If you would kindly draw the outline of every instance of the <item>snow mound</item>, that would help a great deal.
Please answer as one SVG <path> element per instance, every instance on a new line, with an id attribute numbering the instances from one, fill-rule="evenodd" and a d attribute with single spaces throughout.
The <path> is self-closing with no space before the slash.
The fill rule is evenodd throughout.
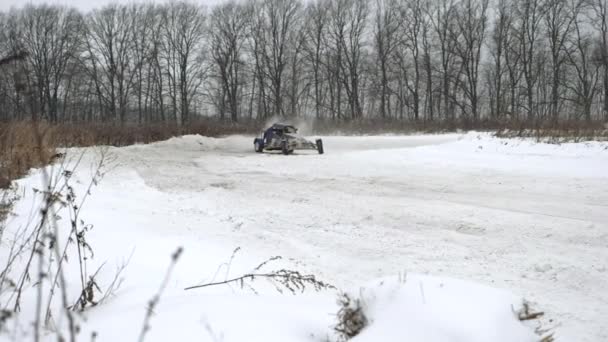
<path id="1" fill-rule="evenodd" d="M 540 340 L 531 328 L 521 323 L 516 316 L 522 305 L 522 299 L 505 291 L 454 279 L 408 274 L 406 278 L 392 277 L 375 280 L 348 295 L 352 298 L 357 298 L 368 321 L 368 325 L 360 334 L 349 340 L 353 342 L 453 342 L 464 341 L 523 342 Z M 223 286 L 196 291 L 171 291 L 162 298 L 155 312 L 152 327 L 146 341 L 176 341 L 271 342 L 334 342 L 343 340 L 334 329 L 338 321 L 340 307 L 336 305 L 337 292 L 331 291 L 316 292 L 311 289 L 296 295 L 280 294 L 259 282 L 250 284 L 260 291 L 256 296 L 248 290 Z M 122 296 L 121 298 L 89 312 L 84 336 L 90 335 L 89 330 L 98 332 L 98 341 L 130 341 L 135 340 L 141 328 L 139 324 L 145 305 L 144 301 Z"/>
<path id="2" fill-rule="evenodd" d="M 603 143 L 545 144 L 526 139 L 498 139 L 487 133 L 400 137 L 326 137 L 327 154 L 304 153 L 287 156 L 253 153 L 252 137 L 210 138 L 192 135 L 147 145 L 112 148 L 104 179 L 91 192 L 80 217 L 95 228 L 86 234 L 97 256 L 88 266 L 93 270 L 107 263 L 98 275 L 98 283 L 104 292 L 115 276 L 115 267 L 127 263 L 121 287 L 108 302 L 85 311 L 81 337 L 96 331 L 99 341 L 136 341 L 146 309 L 166 270 L 169 256 L 178 245 L 185 249 L 158 307 L 146 341 L 334 341 L 338 294 L 331 291 L 284 297 L 255 283 L 259 296 L 226 287 L 186 292 L 182 288 L 223 275 L 232 251 L 238 246 L 248 251 L 230 264 L 230 277 L 244 274 L 270 256 L 281 255 L 286 263 L 283 267 L 309 273 L 342 289 L 367 284 L 350 295 L 360 300 L 369 324 L 353 341 L 538 341 L 532 328 L 516 319 L 523 300 L 509 293 L 468 282 L 410 274 L 405 279 L 385 278 L 364 284 L 370 279 L 398 273 L 405 265 L 413 272 L 459 278 L 509 289 L 534 302 L 546 313 L 542 327 L 553 327 L 557 341 L 608 341 L 606 322 L 608 240 L 607 229 L 608 148 Z M 18 182 L 19 200 L 15 202 L 0 244 L 0 261 L 7 260 L 12 240 L 31 234 L 16 234 L 37 218 L 41 197 L 40 169 Z M 0 332 L 0 341 L 31 340 L 38 285 L 28 281 L 18 322 L 10 321 L 17 337 Z M 86 191 L 98 158 L 95 149 L 68 149 L 71 162 L 87 151 L 71 179 L 79 200 Z M 70 302 L 80 295 L 77 261 L 65 265 Z M 64 237 L 71 227 L 65 208 L 57 220 Z M 42 340 L 55 342 L 56 336 L 50 331 Z"/>
<path id="3" fill-rule="evenodd" d="M 465 281 L 407 273 L 406 277 L 396 277 L 377 280 L 349 295 L 358 299 L 363 313 L 367 319 L 369 325 L 350 341 L 359 342 L 423 341 L 427 342 L 440 341 L 465 341 L 469 342 L 504 341 L 538 341 L 540 337 L 518 319 L 518 313 L 524 305 L 522 299 L 506 291 L 492 288 Z"/>
<path id="4" fill-rule="evenodd" d="M 174 137 L 167 140 L 153 143 L 149 145 L 156 148 L 171 149 L 179 149 L 191 151 L 211 151 L 232 152 L 251 152 L 253 149 L 253 137 L 238 135 L 233 135 L 226 137 L 217 138 L 198 135 L 185 135 L 178 137 Z"/>

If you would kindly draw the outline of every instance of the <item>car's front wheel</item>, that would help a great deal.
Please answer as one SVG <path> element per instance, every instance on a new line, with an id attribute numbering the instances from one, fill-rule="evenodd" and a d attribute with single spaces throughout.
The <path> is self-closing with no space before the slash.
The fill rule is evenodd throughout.
<path id="1" fill-rule="evenodd" d="M 288 142 L 285 140 L 281 142 L 281 148 L 282 152 L 284 155 L 288 155 L 290 152 L 289 148 L 288 147 Z"/>
<path id="2" fill-rule="evenodd" d="M 324 153 L 323 142 L 321 139 L 317 139 L 316 142 L 316 146 L 319 154 L 323 154 Z"/>
<path id="3" fill-rule="evenodd" d="M 255 152 L 260 153 L 264 152 L 263 151 L 264 145 L 262 140 L 258 138 L 257 137 L 254 141 L 254 148 Z"/>

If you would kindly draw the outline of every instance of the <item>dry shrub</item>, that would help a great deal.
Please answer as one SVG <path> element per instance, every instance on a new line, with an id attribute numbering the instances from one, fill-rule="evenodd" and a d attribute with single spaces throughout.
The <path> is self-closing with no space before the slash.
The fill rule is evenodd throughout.
<path id="1" fill-rule="evenodd" d="M 114 146 L 125 146 L 140 143 L 149 143 L 168 139 L 172 137 L 188 134 L 198 134 L 206 136 L 218 136 L 224 134 L 246 134 L 258 131 L 258 125 L 252 122 L 238 123 L 224 122 L 212 119 L 200 119 L 184 126 L 158 123 L 138 125 L 131 122 L 123 125 L 115 124 L 85 123 L 64 123 L 52 125 L 42 121 L 38 122 L 27 121 L 0 123 L 0 189 L 9 187 L 12 180 L 22 177 L 29 169 L 45 165 L 52 161 L 57 147 L 83 147 L 99 145 Z"/>
<path id="2" fill-rule="evenodd" d="M 410 134 L 419 132 L 432 133 L 453 132 L 459 129 L 473 129 L 486 130 L 491 129 L 487 123 L 481 121 L 474 124 L 465 120 L 436 120 L 432 121 L 389 118 L 385 119 L 377 118 L 362 118 L 354 120 L 341 120 L 315 119 L 313 126 L 313 131 L 318 134 L 351 134 L 362 135 L 385 134 Z"/>
<path id="3" fill-rule="evenodd" d="M 318 134 L 397 134 L 421 132 L 432 133 L 453 132 L 460 130 L 494 131 L 513 136 L 524 136 L 535 137 L 539 134 L 544 137 L 579 137 L 584 140 L 595 139 L 608 140 L 608 129 L 602 121 L 587 122 L 578 120 L 554 122 L 548 121 L 534 121 L 510 119 L 486 119 L 472 120 L 468 118 L 444 119 L 430 121 L 390 118 L 386 119 L 374 118 L 362 118 L 354 120 L 344 120 L 314 119 L 313 131 Z"/>
<path id="4" fill-rule="evenodd" d="M 608 141 L 608 127 L 603 122 L 597 121 L 588 122 L 584 121 L 561 121 L 557 123 L 542 123 L 535 126 L 529 125 L 519 125 L 519 127 L 507 127 L 497 130 L 497 136 L 507 138 L 521 137 L 530 138 L 534 138 L 540 141 L 555 143 L 588 141 L 597 140 L 604 141 Z"/>
<path id="5" fill-rule="evenodd" d="M 428 133 L 434 133 L 453 132 L 459 129 L 474 129 L 485 130 L 490 129 L 486 123 L 479 122 L 474 125 L 464 120 L 436 120 L 432 121 L 422 120 L 415 120 L 391 118 L 384 119 L 378 118 L 361 118 L 354 120 L 343 120 L 315 119 L 313 126 L 313 131 L 318 134 L 349 134 L 362 135 L 385 134 L 409 134 L 421 132 Z"/>
<path id="6" fill-rule="evenodd" d="M 15 199 L 19 198 L 18 197 L 16 189 L 8 189 L 10 190 L 6 190 L 0 191 L 0 223 L 2 222 L 3 216 L 4 215 L 8 214 L 10 208 Z"/>
<path id="7" fill-rule="evenodd" d="M 115 146 L 126 146 L 139 143 L 149 143 L 168 139 L 172 137 L 190 134 L 198 134 L 206 136 L 217 136 L 225 134 L 247 134 L 255 131 L 256 126 L 248 123 L 234 123 L 224 122 L 208 119 L 201 119 L 184 126 L 180 126 L 173 124 L 154 123 L 141 125 L 128 123 L 123 125 L 91 123 L 61 124 L 53 127 L 50 134 L 57 146 L 68 147 L 82 147 L 98 145 Z"/>
<path id="8" fill-rule="evenodd" d="M 347 293 L 342 293 L 337 300 L 340 307 L 337 316 L 338 322 L 334 329 L 339 335 L 340 341 L 346 341 L 358 335 L 368 324 L 368 320 L 363 311 L 363 308 L 359 299 L 352 299 Z"/>
<path id="9" fill-rule="evenodd" d="M 149 143 L 187 134 L 198 134 L 206 136 L 217 136 L 229 134 L 255 134 L 264 128 L 264 120 L 244 120 L 238 123 L 222 121 L 217 118 L 197 118 L 183 127 L 175 124 L 161 123 L 138 124 L 134 123 L 63 123 L 52 125 L 42 122 L 24 121 L 20 122 L 0 123 L 0 188 L 8 188 L 12 180 L 23 176 L 30 168 L 44 165 L 50 162 L 55 154 L 55 147 L 83 147 L 99 145 L 114 146 L 125 146 L 140 143 Z M 472 129 L 486 131 L 498 131 L 497 136 L 510 137 L 531 137 L 558 142 L 563 141 L 608 140 L 608 130 L 602 122 L 562 121 L 557 124 L 550 122 L 536 122 L 512 120 L 469 120 L 465 119 L 428 121 L 422 120 L 361 118 L 356 120 L 311 119 L 314 134 L 372 134 L 425 132 L 430 133 L 450 132 L 459 129 Z"/>
<path id="10" fill-rule="evenodd" d="M 49 136 L 50 126 L 44 123 L 27 122 L 0 123 L 0 188 L 8 188 L 11 181 L 24 175 L 30 168 L 43 166 L 49 163 L 55 154 L 55 148 L 54 141 Z"/>

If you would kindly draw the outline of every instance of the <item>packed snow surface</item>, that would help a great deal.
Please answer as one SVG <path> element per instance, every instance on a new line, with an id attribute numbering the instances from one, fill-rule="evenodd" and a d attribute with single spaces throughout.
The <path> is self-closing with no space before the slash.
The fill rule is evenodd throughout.
<path id="1" fill-rule="evenodd" d="M 86 235 L 96 254 L 89 269 L 106 262 L 98 277 L 102 287 L 112 281 L 117 267 L 127 263 L 121 287 L 108 301 L 84 313 L 82 337 L 97 330 L 97 341 L 134 341 L 140 332 L 148 301 L 158 290 L 175 248 L 184 248 L 152 319 L 147 341 L 334 341 L 338 292 L 308 290 L 299 295 L 281 294 L 261 279 L 252 284 L 258 295 L 247 288 L 220 286 L 184 291 L 184 287 L 210 281 L 221 281 L 250 271 L 267 258 L 278 255 L 284 258 L 266 266 L 267 270 L 287 268 L 313 274 L 358 298 L 370 324 L 352 341 L 537 341 L 533 331 L 539 325 L 552 330 L 557 341 L 608 341 L 608 144 L 600 143 L 542 144 L 528 140 L 500 139 L 481 133 L 462 134 L 398 136 L 323 137 L 326 153 L 301 152 L 291 155 L 253 153 L 252 137 L 213 138 L 186 136 L 152 144 L 109 149 L 103 179 L 87 199 L 81 217 L 95 227 Z M 35 200 L 34 187 L 40 187 L 40 171 L 33 171 L 31 176 L 19 182 L 21 198 L 15 205 L 15 216 L 9 218 L 0 257 L 4 258 L 11 231 L 25 225 Z M 93 165 L 98 159 L 97 148 L 85 152 L 74 177 L 79 192 L 85 191 Z M 516 317 L 524 297 L 535 310 L 546 312 L 541 322 L 520 323 Z M 18 322 L 12 336 L 27 334 L 28 321 Z M 71 273 L 70 290 L 78 296 L 78 276 Z M 67 151 L 74 161 L 83 150 L 74 149 Z M 34 298 L 36 290 L 31 285 L 25 297 Z M 23 308 L 23 314 L 33 309 L 33 303 Z M 66 217 L 58 223 L 68 226 Z M 242 248 L 231 258 L 234 248 Z"/>

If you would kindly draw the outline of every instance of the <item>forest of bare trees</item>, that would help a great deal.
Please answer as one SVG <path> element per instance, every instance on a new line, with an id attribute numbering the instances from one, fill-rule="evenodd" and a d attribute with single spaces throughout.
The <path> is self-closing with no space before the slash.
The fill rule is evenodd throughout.
<path id="1" fill-rule="evenodd" d="M 255 0 L 242 2 L 229 1 L 209 8 L 189 2 L 172 2 L 165 4 L 113 4 L 85 13 L 73 8 L 53 5 L 28 6 L 0 13 L 0 120 L 42 119 L 55 123 L 70 122 L 141 123 L 164 122 L 185 126 L 198 116 L 213 116 L 235 122 L 244 119 L 264 119 L 270 117 L 308 117 L 344 121 L 368 118 L 432 121 L 458 120 L 468 122 L 484 120 L 529 122 L 608 121 L 608 12 L 606 0 L 296 0 Z"/>

